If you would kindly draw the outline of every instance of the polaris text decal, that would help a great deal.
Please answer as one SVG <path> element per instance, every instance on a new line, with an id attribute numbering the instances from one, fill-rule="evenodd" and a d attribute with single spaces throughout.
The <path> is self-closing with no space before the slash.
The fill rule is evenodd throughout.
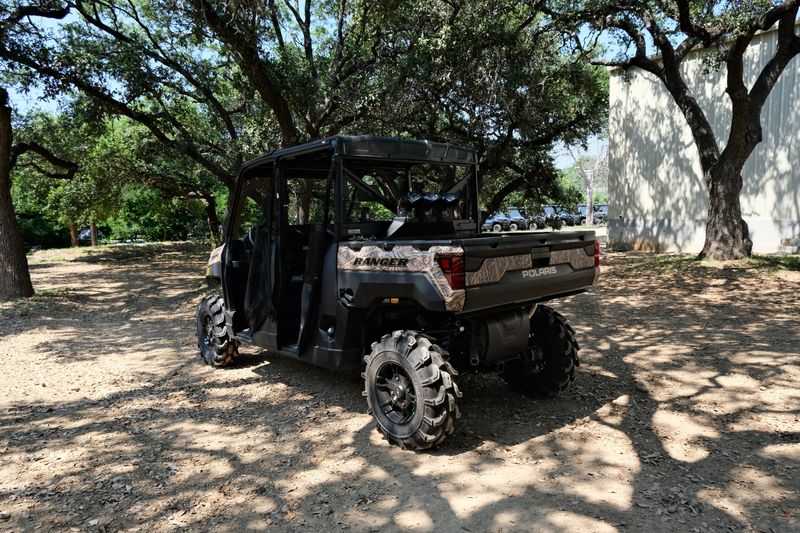
<path id="1" fill-rule="evenodd" d="M 522 278 L 534 278 L 542 276 L 552 275 L 557 273 L 557 268 L 554 266 L 538 268 L 536 268 L 522 271 Z"/>

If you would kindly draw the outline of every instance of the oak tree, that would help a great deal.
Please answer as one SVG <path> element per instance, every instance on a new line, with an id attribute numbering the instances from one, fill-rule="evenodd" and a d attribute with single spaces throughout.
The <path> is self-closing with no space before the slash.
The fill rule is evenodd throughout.
<path id="1" fill-rule="evenodd" d="M 753 250 L 747 223 L 742 218 L 740 199 L 743 167 L 762 138 L 762 110 L 775 84 L 790 61 L 800 53 L 800 38 L 796 25 L 800 0 L 739 2 L 676 0 L 669 1 L 627 0 L 623 2 L 591 1 L 580 2 L 554 2 L 549 13 L 566 27 L 572 20 L 574 42 L 584 50 L 601 41 L 596 38 L 597 32 L 613 34 L 621 40 L 622 57 L 594 63 L 626 69 L 636 67 L 649 73 L 660 81 L 678 106 L 693 136 L 709 195 L 705 242 L 699 257 L 717 260 L 747 258 Z M 716 62 L 726 72 L 725 91 L 731 103 L 730 131 L 727 139 L 721 139 L 685 80 L 680 67 L 692 52 L 701 49 L 714 52 Z M 745 54 L 757 33 L 771 29 L 777 24 L 777 44 L 771 56 L 758 73 L 754 82 L 748 87 L 745 80 Z M 658 59 L 648 53 L 648 42 L 658 51 Z M 586 32 L 586 24 L 596 33 Z"/>

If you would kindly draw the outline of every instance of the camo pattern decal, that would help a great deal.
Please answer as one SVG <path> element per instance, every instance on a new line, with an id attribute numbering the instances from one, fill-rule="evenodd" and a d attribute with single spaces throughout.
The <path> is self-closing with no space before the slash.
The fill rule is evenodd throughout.
<path id="1" fill-rule="evenodd" d="M 565 264 L 569 264 L 575 270 L 594 267 L 594 257 L 586 254 L 584 247 L 566 250 L 552 251 L 550 255 L 550 265 Z"/>
<path id="2" fill-rule="evenodd" d="M 225 245 L 223 245 L 218 247 L 212 251 L 209 259 L 207 265 L 209 267 L 216 263 L 220 263 L 222 261 L 222 257 Z"/>
<path id="3" fill-rule="evenodd" d="M 467 286 L 479 285 L 498 282 L 508 271 L 522 270 L 532 268 L 532 256 L 528 254 L 502 257 L 494 257 L 485 259 L 477 271 L 466 273 L 466 282 Z"/>
<path id="4" fill-rule="evenodd" d="M 425 273 L 431 278 L 442 297 L 447 311 L 459 311 L 464 307 L 465 293 L 463 289 L 453 290 L 435 259 L 437 254 L 463 255 L 463 249 L 459 246 L 433 246 L 426 250 L 421 250 L 412 246 L 394 246 L 390 251 L 378 246 L 362 246 L 359 250 L 355 250 L 345 245 L 340 245 L 337 254 L 337 266 L 338 270 L 355 271 L 418 272 Z"/>

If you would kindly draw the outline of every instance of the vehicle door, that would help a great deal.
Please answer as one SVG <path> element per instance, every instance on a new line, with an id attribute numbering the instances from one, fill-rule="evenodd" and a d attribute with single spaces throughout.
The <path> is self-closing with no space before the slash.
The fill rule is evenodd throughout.
<path id="1" fill-rule="evenodd" d="M 271 271 L 271 246 L 270 231 L 272 219 L 270 215 L 272 188 L 273 181 L 271 176 L 249 178 L 242 181 L 229 206 L 231 214 L 226 232 L 225 245 L 225 257 L 223 263 L 223 288 L 226 311 L 230 314 L 230 320 L 237 334 L 242 331 L 262 323 L 271 311 L 269 296 L 272 288 Z"/>

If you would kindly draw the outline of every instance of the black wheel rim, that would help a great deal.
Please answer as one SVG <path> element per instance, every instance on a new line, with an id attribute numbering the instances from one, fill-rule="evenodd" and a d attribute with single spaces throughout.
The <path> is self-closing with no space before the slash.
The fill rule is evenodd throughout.
<path id="1" fill-rule="evenodd" d="M 545 361 L 543 349 L 538 343 L 531 342 L 527 348 L 523 351 L 523 362 L 525 371 L 531 374 L 536 374 L 543 371 L 545 367 Z"/>
<path id="2" fill-rule="evenodd" d="M 214 327 L 213 322 L 210 315 L 207 315 L 204 319 L 203 327 L 204 331 L 204 341 L 207 346 L 213 346 L 214 342 Z"/>
<path id="3" fill-rule="evenodd" d="M 416 413 L 417 403 L 417 394 L 410 376 L 402 366 L 394 362 L 386 362 L 377 370 L 375 384 L 375 392 L 379 410 L 391 421 L 396 424 L 405 424 L 411 421 Z"/>

